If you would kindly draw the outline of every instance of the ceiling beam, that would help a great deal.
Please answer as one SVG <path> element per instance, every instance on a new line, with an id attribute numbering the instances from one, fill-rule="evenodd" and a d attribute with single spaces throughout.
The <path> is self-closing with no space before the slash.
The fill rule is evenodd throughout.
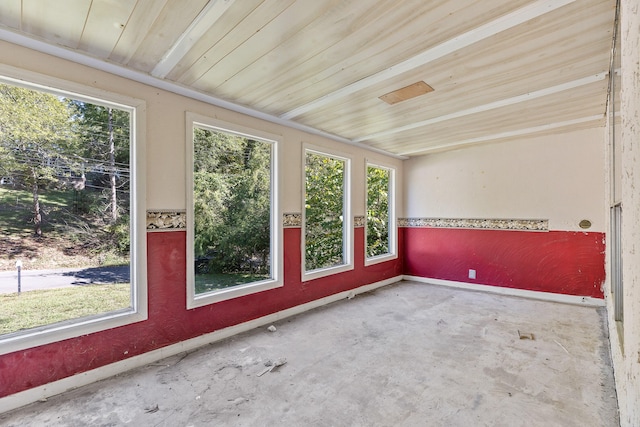
<path id="1" fill-rule="evenodd" d="M 195 44 L 220 18 L 234 2 L 236 0 L 211 0 L 201 11 L 170 49 L 165 53 L 163 57 L 154 68 L 151 73 L 155 77 L 164 78 L 191 49 Z"/>
<path id="2" fill-rule="evenodd" d="M 349 95 L 424 65 L 480 41 L 562 7 L 577 0 L 537 0 L 530 4 L 442 43 L 400 63 L 334 91 L 308 103 L 300 106 L 281 115 L 282 119 L 291 119 L 323 106 L 335 100 Z"/>
<path id="3" fill-rule="evenodd" d="M 417 128 L 426 126 L 445 121 L 495 109 L 528 101 L 586 85 L 607 79 L 608 74 L 605 72 L 565 83 L 505 99 L 444 115 L 421 121 L 415 122 L 399 127 L 372 134 L 354 139 L 354 141 L 359 142 L 370 140 L 380 137 L 398 133 Z"/>
<path id="4" fill-rule="evenodd" d="M 545 131 L 601 120 L 604 118 L 604 114 L 599 114 L 561 122 L 551 123 L 533 127 L 489 135 L 458 141 L 452 144 L 445 144 L 411 151 L 403 152 L 404 156 L 428 154 L 432 152 L 456 149 L 466 146 L 501 139 L 513 137 L 529 135 Z"/>

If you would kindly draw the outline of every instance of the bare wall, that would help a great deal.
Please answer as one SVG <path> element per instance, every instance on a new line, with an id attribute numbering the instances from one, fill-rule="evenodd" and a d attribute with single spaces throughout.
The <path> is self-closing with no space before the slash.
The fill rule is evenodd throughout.
<path id="1" fill-rule="evenodd" d="M 410 219 L 402 230 L 404 234 L 405 274 L 428 278 L 590 297 L 603 298 L 602 286 L 605 278 L 604 262 L 605 196 L 605 146 L 603 129 L 593 129 L 480 146 L 414 158 L 405 162 L 405 216 Z M 583 220 L 590 221 L 591 227 L 583 230 L 578 224 Z M 420 218 L 443 219 L 444 221 L 420 221 Z"/>
<path id="2" fill-rule="evenodd" d="M 405 168 L 406 217 L 534 219 L 548 219 L 550 230 L 582 230 L 578 225 L 581 220 L 588 219 L 593 224 L 589 231 L 604 231 L 604 160 L 605 156 L 604 129 L 592 129 L 480 146 L 414 158 L 406 161 Z"/>

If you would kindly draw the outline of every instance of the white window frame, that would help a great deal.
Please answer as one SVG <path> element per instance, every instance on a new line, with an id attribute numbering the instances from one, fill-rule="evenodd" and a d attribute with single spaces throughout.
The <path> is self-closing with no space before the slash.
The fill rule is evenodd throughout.
<path id="1" fill-rule="evenodd" d="M 303 282 L 347 271 L 354 270 L 354 248 L 353 243 L 354 237 L 351 194 L 351 157 L 343 153 L 325 148 L 304 143 L 302 153 L 302 210 L 301 251 L 301 269 L 302 275 L 301 279 Z M 306 200 L 306 159 L 307 153 L 330 157 L 341 160 L 345 162 L 344 177 L 343 212 L 343 264 L 307 271 L 306 268 L 306 210 L 305 206 Z"/>
<path id="2" fill-rule="evenodd" d="M 373 161 L 365 160 L 365 224 L 364 247 L 364 259 L 365 266 L 372 265 L 392 260 L 398 258 L 397 249 L 397 231 L 396 208 L 396 169 L 392 166 Z M 368 171 L 369 167 L 384 169 L 389 171 L 389 198 L 388 202 L 389 208 L 389 253 L 379 255 L 372 257 L 367 257 L 367 246 L 368 216 L 368 207 L 367 203 L 368 199 Z"/>
<path id="3" fill-rule="evenodd" d="M 146 320 L 148 316 L 147 294 L 146 231 L 146 103 L 141 100 L 17 68 L 0 64 L 0 82 L 7 84 L 54 94 L 95 104 L 125 110 L 130 113 L 130 171 L 131 175 L 130 198 L 130 234 L 131 238 L 130 257 L 131 307 L 92 316 L 82 317 L 0 336 L 0 355 L 77 337 Z"/>
<path id="4" fill-rule="evenodd" d="M 278 169 L 278 149 L 282 137 L 255 129 L 193 113 L 186 112 L 186 136 L 187 234 L 187 310 L 283 286 L 283 251 L 282 238 L 283 234 L 282 217 L 279 200 Z M 196 127 L 213 131 L 226 133 L 254 139 L 271 144 L 271 193 L 270 222 L 271 243 L 270 252 L 271 270 L 272 278 L 199 294 L 195 293 L 195 258 L 194 243 L 195 237 L 194 204 L 193 190 L 194 186 L 193 156 L 194 150 L 194 131 Z"/>

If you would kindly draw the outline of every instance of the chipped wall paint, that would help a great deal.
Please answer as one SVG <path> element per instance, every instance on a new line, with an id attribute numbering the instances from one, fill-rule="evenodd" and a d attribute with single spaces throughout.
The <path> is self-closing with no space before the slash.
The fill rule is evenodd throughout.
<path id="1" fill-rule="evenodd" d="M 622 324 L 617 324 L 613 318 L 614 310 L 610 289 L 606 290 L 612 355 L 620 415 L 620 427 L 640 427 L 640 154 L 638 150 L 640 139 L 640 0 L 621 0 L 621 83 L 620 104 L 622 157 L 620 179 L 621 194 L 609 195 L 622 203 L 622 212 L 623 308 L 624 316 Z"/>

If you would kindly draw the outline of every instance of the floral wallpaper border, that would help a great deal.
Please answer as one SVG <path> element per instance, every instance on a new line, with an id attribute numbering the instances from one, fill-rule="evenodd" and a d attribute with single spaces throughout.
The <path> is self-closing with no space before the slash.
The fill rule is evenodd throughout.
<path id="1" fill-rule="evenodd" d="M 186 230 L 186 211 L 147 211 L 147 231 L 161 231 Z M 302 213 L 285 213 L 283 216 L 283 226 L 288 228 L 291 227 L 301 227 L 302 223 Z"/>
<path id="2" fill-rule="evenodd" d="M 283 216 L 283 225 L 285 228 L 289 228 L 302 227 L 302 213 L 284 213 Z M 365 227 L 365 216 L 354 216 L 354 227 Z"/>
<path id="3" fill-rule="evenodd" d="M 548 231 L 548 220 L 514 219 L 460 219 L 438 218 L 398 218 L 398 227 L 422 227 L 445 228 L 491 229 L 492 230 L 509 230 L 532 231 Z"/>
<path id="4" fill-rule="evenodd" d="M 530 219 L 462 219 L 440 218 L 398 218 L 398 227 L 422 227 L 445 228 L 490 229 L 497 230 L 544 231 L 548 231 L 548 220 Z M 147 211 L 147 231 L 173 231 L 186 229 L 186 211 Z M 283 226 L 287 228 L 302 227 L 302 213 L 284 213 L 283 218 Z M 354 216 L 354 227 L 365 227 L 365 216 Z"/>
<path id="5" fill-rule="evenodd" d="M 300 213 L 284 213 L 283 216 L 283 227 L 288 228 L 301 227 L 302 225 L 302 214 Z"/>
<path id="6" fill-rule="evenodd" d="M 147 211 L 146 220 L 146 227 L 147 231 L 161 231 L 186 230 L 186 211 Z"/>

